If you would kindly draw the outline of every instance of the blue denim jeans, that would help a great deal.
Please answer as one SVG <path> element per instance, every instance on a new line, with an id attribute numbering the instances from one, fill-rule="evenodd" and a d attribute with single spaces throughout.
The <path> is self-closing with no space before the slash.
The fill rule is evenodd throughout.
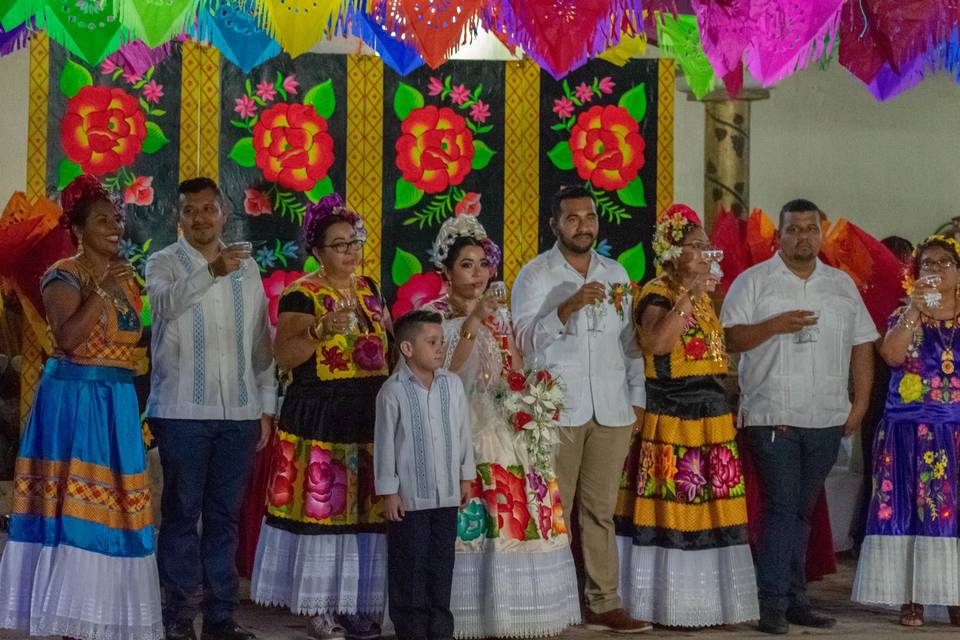
<path id="1" fill-rule="evenodd" d="M 753 426 L 746 429 L 746 441 L 761 483 L 763 494 L 763 523 L 756 558 L 759 603 L 762 613 L 785 612 L 788 608 L 808 606 L 805 569 L 807 546 L 811 529 L 810 518 L 825 480 L 837 458 L 842 432 L 841 427 L 811 428 Z"/>
<path id="2" fill-rule="evenodd" d="M 239 603 L 239 582 L 235 559 L 238 541 L 238 518 L 260 431 L 260 421 L 194 420 L 151 419 L 150 423 L 158 444 L 164 480 L 157 557 L 160 581 L 165 594 L 164 623 L 191 619 L 196 616 L 202 587 L 202 606 L 205 624 L 216 624 L 231 618 Z"/>

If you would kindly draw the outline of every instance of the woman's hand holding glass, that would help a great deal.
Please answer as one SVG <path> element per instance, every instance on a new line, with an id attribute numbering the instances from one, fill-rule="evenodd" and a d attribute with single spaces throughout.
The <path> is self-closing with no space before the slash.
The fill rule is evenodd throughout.
<path id="1" fill-rule="evenodd" d="M 505 282 L 501 281 L 493 281 L 489 286 L 485 297 L 491 298 L 496 303 L 496 309 L 494 313 L 494 318 L 498 329 L 500 333 L 504 333 L 509 329 L 511 322 L 510 312 L 507 306 L 507 287 Z"/>
<path id="2" fill-rule="evenodd" d="M 320 336 L 327 336 L 331 335 L 351 333 L 356 330 L 358 323 L 356 312 L 356 301 L 350 298 L 342 298 L 334 301 L 333 309 L 322 316 L 318 321 L 316 327 L 316 333 Z"/>
<path id="3" fill-rule="evenodd" d="M 928 312 L 929 310 L 939 308 L 942 301 L 942 295 L 938 289 L 942 281 L 941 275 L 934 273 L 928 273 L 917 278 L 911 297 L 913 305 L 921 312 Z"/>

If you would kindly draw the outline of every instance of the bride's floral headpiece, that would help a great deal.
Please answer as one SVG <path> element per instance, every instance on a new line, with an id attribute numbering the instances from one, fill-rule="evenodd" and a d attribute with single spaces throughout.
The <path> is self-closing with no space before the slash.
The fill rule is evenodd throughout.
<path id="1" fill-rule="evenodd" d="M 476 241 L 484 250 L 485 254 L 493 269 L 500 263 L 500 250 L 488 236 L 480 222 L 474 216 L 458 216 L 449 218 L 443 223 L 433 244 L 432 261 L 435 267 L 439 270 L 443 268 L 444 262 L 449 256 L 449 250 L 459 237 L 469 237 Z"/>
<path id="2" fill-rule="evenodd" d="M 658 266 L 678 258 L 682 251 L 682 240 L 693 228 L 703 226 L 698 216 L 691 208 L 681 204 L 674 204 L 658 218 L 653 243 L 653 248 Z"/>

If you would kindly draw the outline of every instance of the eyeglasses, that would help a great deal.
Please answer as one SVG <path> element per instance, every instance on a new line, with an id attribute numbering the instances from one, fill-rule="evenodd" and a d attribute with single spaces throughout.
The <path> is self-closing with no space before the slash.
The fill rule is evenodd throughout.
<path id="1" fill-rule="evenodd" d="M 684 243 L 679 246 L 692 249 L 695 251 L 703 251 L 708 249 L 712 249 L 710 243 L 696 242 Z"/>
<path id="2" fill-rule="evenodd" d="M 928 271 L 942 271 L 957 267 L 957 263 L 953 260 L 949 258 L 945 258 L 940 260 L 925 259 L 920 261 L 919 266 L 921 270 Z"/>
<path id="3" fill-rule="evenodd" d="M 335 252 L 339 254 L 344 254 L 348 252 L 356 252 L 361 250 L 365 243 L 365 241 L 360 239 L 356 239 L 348 242 L 339 242 L 328 245 L 321 245 L 322 248 L 330 248 Z"/>

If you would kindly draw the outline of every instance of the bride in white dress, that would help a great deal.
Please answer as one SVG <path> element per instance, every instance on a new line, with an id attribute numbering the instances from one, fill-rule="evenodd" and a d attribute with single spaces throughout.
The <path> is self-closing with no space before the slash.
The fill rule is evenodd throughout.
<path id="1" fill-rule="evenodd" d="M 509 373 L 523 367 L 504 302 L 486 293 L 491 276 L 497 271 L 500 253 L 475 217 L 461 216 L 445 221 L 433 246 L 433 261 L 447 281 L 448 295 L 427 305 L 442 314 L 447 353 L 445 367 L 459 375 L 467 389 L 478 475 L 468 504 L 459 514 L 456 560 L 451 600 L 456 638 L 524 638 L 556 635 L 580 621 L 577 580 L 556 480 L 550 462 L 533 465 L 526 441 L 508 421 L 502 406 Z"/>

